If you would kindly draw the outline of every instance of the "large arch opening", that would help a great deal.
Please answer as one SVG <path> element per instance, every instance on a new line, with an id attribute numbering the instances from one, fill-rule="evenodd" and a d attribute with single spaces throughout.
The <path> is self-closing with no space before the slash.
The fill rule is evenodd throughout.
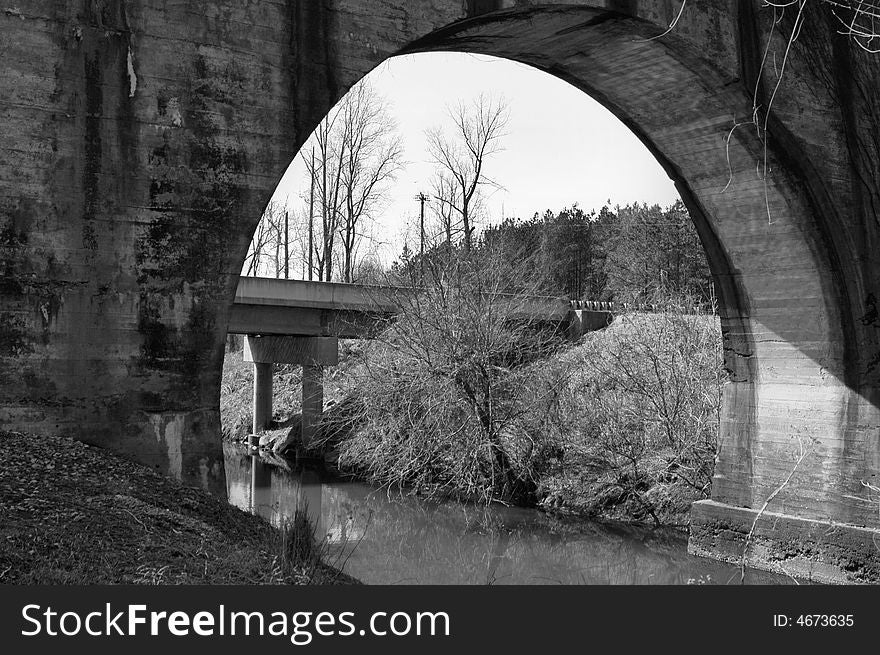
<path id="1" fill-rule="evenodd" d="M 530 297 L 553 297 L 583 305 L 601 302 L 616 308 L 655 306 L 655 319 L 642 315 L 612 338 L 615 358 L 636 346 L 649 349 L 665 369 L 648 372 L 641 360 L 627 381 L 580 380 L 584 389 L 648 383 L 653 389 L 651 402 L 668 409 L 643 419 L 652 429 L 650 453 L 657 453 L 661 442 L 675 445 L 663 468 L 669 471 L 695 470 L 684 493 L 675 485 L 662 489 L 662 520 L 650 509 L 623 459 L 607 472 L 620 503 L 634 505 L 639 518 L 684 524 L 689 500 L 708 498 L 717 436 L 720 335 L 713 311 L 714 293 L 703 248 L 672 181 L 653 156 L 626 126 L 579 89 L 532 67 L 492 57 L 469 54 L 421 53 L 398 56 L 365 77 L 331 112 L 294 160 L 274 195 L 251 244 L 241 275 L 282 280 L 314 280 L 316 296 L 334 289 L 324 281 L 396 287 L 433 286 L 431 300 L 407 308 L 410 321 L 434 322 L 441 313 L 454 323 L 456 311 L 472 311 L 447 300 L 442 291 L 456 291 L 439 278 L 465 253 L 460 191 L 437 186 L 438 177 L 450 172 L 429 153 L 438 122 L 455 139 L 460 109 L 470 117 L 496 108 L 505 118 L 495 154 L 482 161 L 486 178 L 472 202 L 473 252 L 498 270 L 492 276 L 473 260 L 481 284 Z M 339 362 L 325 372 L 324 403 L 361 403 L 371 409 L 360 417 L 360 425 L 380 425 L 381 417 L 368 418 L 374 409 L 399 401 L 398 412 L 413 415 L 420 400 L 406 397 L 410 383 L 359 370 L 355 361 L 373 355 L 372 368 L 390 353 L 416 345 L 440 352 L 468 348 L 467 339 L 444 335 L 445 346 L 418 328 L 395 345 L 375 334 L 381 345 L 340 343 Z M 340 242 L 350 227 L 345 198 L 363 189 L 348 190 L 344 171 L 353 166 L 377 172 L 386 161 L 346 154 L 350 117 L 356 116 L 368 92 L 375 107 L 392 110 L 378 125 L 354 126 L 369 139 L 380 133 L 372 147 L 384 155 L 399 133 L 407 150 L 396 179 L 375 192 L 378 201 L 358 220 L 359 249 L 354 275 L 342 265 L 345 251 Z M 588 423 L 614 423 L 613 419 L 584 415 L 583 399 L 575 397 L 564 417 L 554 411 L 553 433 L 560 435 L 537 448 L 544 453 L 569 451 L 569 457 L 552 456 L 557 484 L 542 479 L 548 464 L 526 464 L 516 456 L 519 502 L 556 504 L 536 489 L 554 487 L 554 499 L 570 496 L 575 460 L 588 462 L 584 444 Z M 521 349 L 546 349 L 547 366 L 556 366 L 555 381 L 537 385 L 527 393 L 549 401 L 551 386 L 573 391 L 561 369 L 606 369 L 611 362 L 593 362 L 606 347 L 596 344 L 558 359 L 578 338 L 560 324 L 566 335 L 553 345 L 511 328 L 499 342 L 485 345 L 502 362 L 511 343 L 522 337 Z M 244 441 L 252 426 L 252 365 L 242 359 L 242 341 L 232 339 L 225 361 L 221 415 L 224 438 Z M 273 431 L 263 441 L 285 451 L 302 424 L 301 365 L 288 362 L 289 366 L 275 367 Z M 510 398 L 511 407 L 497 400 L 486 408 L 491 431 L 509 432 L 517 414 L 541 414 L 539 408 Z M 370 458 L 349 457 L 334 446 L 333 462 L 364 475 L 392 475 L 393 464 L 379 457 L 372 474 L 360 467 Z M 416 376 L 427 397 L 452 393 L 453 405 L 467 405 L 467 390 L 446 388 L 424 370 Z M 498 392 L 524 369 L 505 366 L 505 373 L 480 377 Z M 429 432 L 465 419 L 439 416 L 408 432 Z M 674 391 L 675 402 L 665 402 L 665 378 L 702 381 Z M 334 268 L 325 267 L 329 216 L 332 220 Z M 341 421 L 340 409 L 324 415 L 324 432 Z M 685 311 L 693 321 L 665 318 L 661 309 Z M 561 422 L 579 426 L 566 448 Z M 466 456 L 486 443 L 484 434 L 463 447 Z M 341 169 L 335 149 L 343 149 L 343 169 L 340 192 L 333 192 Z M 508 503 L 495 486 L 478 492 Z M 263 282 L 242 280 L 240 303 L 250 287 Z M 443 365 L 460 370 L 467 363 L 460 357 Z M 427 201 L 420 235 L 420 195 Z M 380 387 L 388 402 L 367 395 Z M 382 131 L 391 116 L 396 119 L 395 131 Z M 658 472 L 645 487 L 652 488 L 665 476 Z M 534 424 L 527 431 L 536 435 L 549 431 Z M 627 433 L 630 447 L 645 437 Z M 457 289 L 469 294 L 478 290 L 467 283 Z M 463 321 L 460 330 L 486 328 Z M 419 483 L 407 474 L 399 473 L 409 486 Z M 463 433 L 449 426 L 446 438 Z M 340 428 L 352 434 L 355 420 Z M 505 311 L 488 303 L 482 311 Z M 676 362 L 692 362 L 692 368 L 679 368 Z M 239 330 L 238 308 L 231 324 Z M 377 426 L 367 441 L 385 431 Z M 592 497 L 580 507 L 597 507 Z M 639 470 L 648 456 L 639 455 Z"/>
<path id="2" fill-rule="evenodd" d="M 598 100 L 637 135 L 674 181 L 700 235 L 716 285 L 724 339 L 724 357 L 731 381 L 725 386 L 717 468 L 712 493 L 713 502 L 732 507 L 757 508 L 767 499 L 803 453 L 822 463 L 776 499 L 780 509 L 818 520 L 836 515 L 860 525 L 868 519 L 863 511 L 843 501 L 828 471 L 851 470 L 854 463 L 845 456 L 850 445 L 839 425 L 855 410 L 848 387 L 854 388 L 847 352 L 846 314 L 840 308 L 845 292 L 816 210 L 816 199 L 804 191 L 798 169 L 790 164 L 793 153 L 767 152 L 773 175 L 764 180 L 755 174 L 756 163 L 764 156 L 764 144 L 753 132 L 731 128 L 753 111 L 752 99 L 736 68 L 711 61 L 674 33 L 660 38 L 657 24 L 630 15 L 583 7 L 543 7 L 490 13 L 436 30 L 402 48 L 401 53 L 449 50 L 478 53 L 521 62 L 558 77 Z M 822 497 L 820 504 L 806 499 Z"/>

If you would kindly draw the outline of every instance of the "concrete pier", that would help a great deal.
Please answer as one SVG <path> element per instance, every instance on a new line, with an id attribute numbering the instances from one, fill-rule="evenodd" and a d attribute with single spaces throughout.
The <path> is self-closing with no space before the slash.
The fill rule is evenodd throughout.
<path id="1" fill-rule="evenodd" d="M 334 337 L 261 336 L 249 335 L 245 338 L 244 351 L 244 360 L 254 363 L 253 427 L 254 433 L 267 429 L 272 419 L 272 375 L 275 362 L 302 365 L 302 424 L 301 437 L 303 445 L 308 445 L 318 436 L 323 410 L 323 367 L 338 364 L 338 339 Z"/>
<path id="2" fill-rule="evenodd" d="M 319 434 L 320 424 L 323 413 L 323 365 L 303 365 L 302 380 L 302 440 L 303 446 L 309 446 Z"/>
<path id="3" fill-rule="evenodd" d="M 252 432 L 257 433 L 267 429 L 271 423 L 273 411 L 273 384 L 274 362 L 254 362 L 253 403 L 253 413 Z"/>

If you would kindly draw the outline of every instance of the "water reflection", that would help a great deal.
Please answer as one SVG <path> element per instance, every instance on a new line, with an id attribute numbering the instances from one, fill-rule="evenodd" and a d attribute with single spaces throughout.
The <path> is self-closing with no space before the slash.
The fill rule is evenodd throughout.
<path id="1" fill-rule="evenodd" d="M 298 506 L 305 506 L 319 534 L 330 546 L 330 561 L 366 583 L 379 584 L 710 584 L 740 583 L 740 569 L 735 566 L 687 555 L 685 535 L 675 531 L 653 531 L 550 516 L 535 510 L 500 506 L 484 507 L 452 502 L 435 503 L 412 497 L 391 496 L 364 483 L 336 479 L 310 469 L 295 469 L 283 461 L 273 466 L 235 446 L 226 446 L 226 473 L 229 501 L 240 508 L 257 513 L 276 525 L 291 517 Z M 745 581 L 751 584 L 793 584 L 786 576 L 747 569 Z"/>
<path id="2" fill-rule="evenodd" d="M 244 448 L 226 444 L 224 448 L 226 459 L 227 496 L 230 503 L 242 509 L 259 515 L 277 527 L 290 520 L 298 507 L 307 513 L 315 529 L 317 538 L 332 546 L 342 547 L 356 543 L 364 537 L 364 530 L 369 521 L 359 520 L 360 516 L 344 494 L 336 487 L 349 484 L 343 482 L 331 483 L 315 469 L 304 468 L 292 469 L 288 463 L 282 460 L 270 464 L 258 456 L 251 456 Z"/>

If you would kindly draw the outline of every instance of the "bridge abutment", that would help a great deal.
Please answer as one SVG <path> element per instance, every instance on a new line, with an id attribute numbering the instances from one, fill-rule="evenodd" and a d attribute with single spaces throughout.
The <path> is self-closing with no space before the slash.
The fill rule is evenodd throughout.
<path id="1" fill-rule="evenodd" d="M 609 325 L 613 319 L 613 315 L 611 311 L 573 308 L 569 311 L 567 323 L 567 338 L 571 341 L 579 341 L 586 333 L 602 329 Z"/>
<path id="2" fill-rule="evenodd" d="M 710 500 L 695 502 L 691 509 L 690 536 L 687 549 L 690 554 L 712 558 L 822 583 L 853 583 L 876 582 L 880 577 L 880 558 L 877 553 L 880 537 L 877 530 L 836 521 L 832 519 L 820 520 L 804 518 L 772 511 L 730 505 Z"/>

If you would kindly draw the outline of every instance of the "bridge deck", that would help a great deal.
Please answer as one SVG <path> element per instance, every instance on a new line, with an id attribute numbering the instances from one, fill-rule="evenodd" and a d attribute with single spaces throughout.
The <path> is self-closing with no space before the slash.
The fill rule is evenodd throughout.
<path id="1" fill-rule="evenodd" d="M 399 305 L 406 295 L 419 293 L 418 289 L 268 278 L 240 277 L 228 328 L 228 333 L 315 336 L 336 336 L 344 338 L 362 338 L 370 336 L 375 329 L 377 319 L 394 315 L 399 311 Z M 522 319 L 561 323 L 568 321 L 572 310 L 568 299 L 549 296 L 521 297 L 508 294 L 495 294 L 516 305 L 509 309 L 512 316 Z"/>

